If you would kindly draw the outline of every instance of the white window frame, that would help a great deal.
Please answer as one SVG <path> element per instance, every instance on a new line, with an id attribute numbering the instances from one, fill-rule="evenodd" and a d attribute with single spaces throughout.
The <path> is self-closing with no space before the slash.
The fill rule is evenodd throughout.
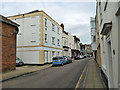
<path id="1" fill-rule="evenodd" d="M 60 39 L 57 39 L 57 43 L 59 47 L 60 45 Z"/>
<path id="2" fill-rule="evenodd" d="M 47 18 L 45 18 L 45 27 L 47 27 Z"/>
<path id="3" fill-rule="evenodd" d="M 57 26 L 57 34 L 60 34 L 59 30 L 60 32 L 60 30 Z"/>
<path id="4" fill-rule="evenodd" d="M 52 31 L 55 31 L 55 26 L 52 22 Z"/>
<path id="5" fill-rule="evenodd" d="M 47 34 L 45 34 L 45 41 L 47 44 Z"/>
<path id="6" fill-rule="evenodd" d="M 52 44 L 55 45 L 55 37 L 52 37 Z"/>
<path id="7" fill-rule="evenodd" d="M 58 56 L 60 56 L 60 52 L 58 52 Z"/>
<path id="8" fill-rule="evenodd" d="M 64 45 L 66 46 L 67 45 L 67 41 L 65 39 L 64 41 Z"/>
<path id="9" fill-rule="evenodd" d="M 56 56 L 55 55 L 55 51 L 52 51 L 52 57 Z"/>

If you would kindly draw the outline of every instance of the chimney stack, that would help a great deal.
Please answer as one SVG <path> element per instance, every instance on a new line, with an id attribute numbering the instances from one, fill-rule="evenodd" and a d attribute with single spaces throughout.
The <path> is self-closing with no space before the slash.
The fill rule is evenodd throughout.
<path id="1" fill-rule="evenodd" d="M 61 26 L 63 31 L 64 31 L 64 24 L 63 23 L 59 26 Z"/>

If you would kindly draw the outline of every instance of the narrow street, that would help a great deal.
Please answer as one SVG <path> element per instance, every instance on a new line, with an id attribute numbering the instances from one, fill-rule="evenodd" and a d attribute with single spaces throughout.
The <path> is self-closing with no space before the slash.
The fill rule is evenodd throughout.
<path id="1" fill-rule="evenodd" d="M 5 88 L 75 88 L 80 76 L 81 76 L 83 70 L 85 66 L 88 62 L 90 60 L 86 59 L 82 59 L 84 60 L 76 60 L 72 62 L 74 63 L 67 64 L 63 66 L 59 66 L 51 67 L 47 69 L 38 71 L 34 73 L 29 74 L 13 79 L 6 81 L 5 80 L 2 84 L 4 89 Z M 82 84 L 84 84 L 83 82 Z"/>
<path id="2" fill-rule="evenodd" d="M 29 0 L 29 2 L 26 0 L 1 0 L 0 5 L 0 67 L 0 90 L 7 89 L 13 89 L 17 90 L 22 88 L 23 89 L 41 89 L 45 88 L 58 89 L 60 88 L 65 89 L 89 89 L 103 89 L 107 90 L 112 89 L 120 89 L 120 54 L 120 0 L 58 0 Z M 58 64 L 60 66 L 54 66 Z"/>

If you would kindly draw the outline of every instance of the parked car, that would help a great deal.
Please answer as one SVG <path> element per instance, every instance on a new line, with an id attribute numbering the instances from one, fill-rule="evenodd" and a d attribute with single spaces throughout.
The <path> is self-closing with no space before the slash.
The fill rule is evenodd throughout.
<path id="1" fill-rule="evenodd" d="M 90 55 L 89 53 L 88 57 L 92 57 L 91 53 Z"/>
<path id="2" fill-rule="evenodd" d="M 64 56 L 56 56 L 58 57 L 53 57 L 53 58 L 52 66 L 58 65 L 62 65 L 62 67 L 65 63 L 66 65 L 66 60 L 62 57 Z"/>
<path id="3" fill-rule="evenodd" d="M 80 55 L 81 60 L 83 57 L 84 59 L 84 55 Z"/>
<path id="4" fill-rule="evenodd" d="M 76 56 L 75 59 L 76 60 L 80 59 L 80 56 Z"/>
<path id="5" fill-rule="evenodd" d="M 84 55 L 84 59 L 85 58 L 88 56 Z"/>
<path id="6" fill-rule="evenodd" d="M 80 57 L 81 59 L 86 58 L 86 55 L 80 55 Z"/>
<path id="7" fill-rule="evenodd" d="M 16 66 L 20 66 L 25 64 L 24 63 L 20 58 L 16 57 Z"/>
<path id="8" fill-rule="evenodd" d="M 63 56 L 65 59 L 67 64 L 68 63 L 72 63 L 72 58 L 71 58 L 68 56 Z"/>

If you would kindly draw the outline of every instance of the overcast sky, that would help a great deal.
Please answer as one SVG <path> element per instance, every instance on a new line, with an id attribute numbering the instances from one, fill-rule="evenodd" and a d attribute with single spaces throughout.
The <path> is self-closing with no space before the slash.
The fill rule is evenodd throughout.
<path id="1" fill-rule="evenodd" d="M 60 23 L 58 24 L 64 23 L 65 29 L 65 31 L 67 31 L 73 35 L 75 35 L 80 38 L 81 42 L 84 43 L 88 44 L 91 43 L 90 28 L 90 17 L 95 17 L 95 2 L 68 2 L 70 1 L 66 2 L 57 2 L 57 0 L 54 2 L 32 2 L 34 1 L 30 2 L 2 2 L 2 6 L 0 11 L 0 15 L 1 14 L 5 16 L 10 16 L 20 14 L 26 13 L 34 10 L 42 10 L 44 11 L 57 22 Z"/>

